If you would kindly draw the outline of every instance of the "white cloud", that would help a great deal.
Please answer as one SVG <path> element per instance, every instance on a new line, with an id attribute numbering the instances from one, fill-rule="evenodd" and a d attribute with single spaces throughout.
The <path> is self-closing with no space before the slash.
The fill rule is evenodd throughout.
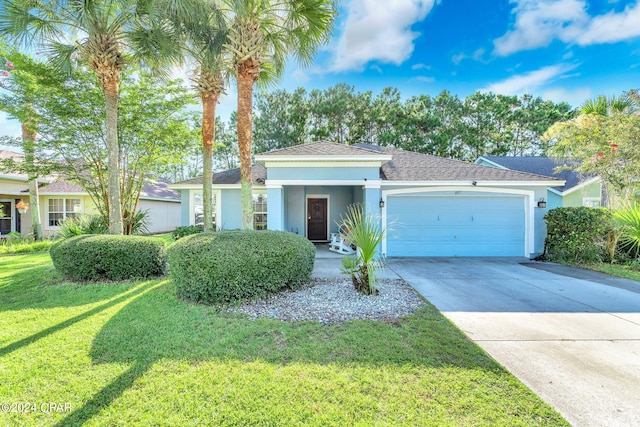
<path id="1" fill-rule="evenodd" d="M 506 95 L 519 95 L 525 93 L 531 93 L 557 79 L 562 78 L 564 74 L 574 69 L 577 65 L 562 64 L 542 67 L 541 69 L 514 76 L 500 82 L 493 83 L 482 90 Z"/>
<path id="2" fill-rule="evenodd" d="M 426 76 L 418 76 L 414 79 L 420 82 L 427 83 L 431 83 L 435 81 L 435 79 L 434 77 Z"/>
<path id="3" fill-rule="evenodd" d="M 383 74 L 381 67 L 375 64 L 374 64 L 369 67 L 369 68 L 376 71 L 380 74 Z"/>
<path id="4" fill-rule="evenodd" d="M 588 88 L 580 88 L 573 90 L 568 90 L 561 88 L 551 88 L 543 91 L 540 95 L 543 99 L 552 101 L 557 103 L 566 102 L 575 107 L 582 105 L 586 100 L 592 97 L 592 91 Z"/>
<path id="5" fill-rule="evenodd" d="M 383 4 L 378 0 L 352 0 L 346 7 L 348 15 L 340 36 L 335 47 L 335 57 L 331 70 L 337 72 L 355 70 L 362 71 L 368 62 L 375 61 L 400 65 L 412 56 L 414 48 L 414 41 L 420 34 L 411 30 L 412 25 L 423 20 L 432 9 L 436 0 L 388 0 Z"/>
<path id="6" fill-rule="evenodd" d="M 19 121 L 14 119 L 9 119 L 6 114 L 7 113 L 0 112 L 0 136 L 19 137 L 21 136 L 21 126 Z"/>
<path id="7" fill-rule="evenodd" d="M 458 65 L 462 60 L 467 59 L 472 59 L 476 61 L 484 62 L 483 57 L 486 52 L 484 48 L 479 48 L 472 53 L 474 54 L 468 55 L 464 53 L 459 53 L 452 56 L 452 62 L 456 65 Z"/>
<path id="8" fill-rule="evenodd" d="M 296 69 L 296 70 L 291 73 L 291 77 L 297 82 L 302 83 L 306 83 L 310 81 L 311 79 L 308 73 L 304 71 L 299 68 Z"/>
<path id="9" fill-rule="evenodd" d="M 633 6 L 628 6 L 621 12 L 611 12 L 597 16 L 590 16 L 587 12 L 587 5 L 585 0 L 510 0 L 516 5 L 512 12 L 515 17 L 512 29 L 499 38 L 494 40 L 494 52 L 499 56 L 506 56 L 521 51 L 547 46 L 556 39 L 566 43 L 584 46 L 596 44 L 619 42 L 640 36 L 640 3 Z"/>
<path id="10" fill-rule="evenodd" d="M 413 70 L 420 70 L 422 69 L 427 70 L 431 70 L 432 66 L 421 63 L 416 63 L 410 68 Z"/>

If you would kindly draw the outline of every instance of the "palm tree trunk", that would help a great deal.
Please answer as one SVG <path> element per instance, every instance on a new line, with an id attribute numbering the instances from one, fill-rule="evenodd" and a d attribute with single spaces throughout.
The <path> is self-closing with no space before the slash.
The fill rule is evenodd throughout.
<path id="1" fill-rule="evenodd" d="M 251 163 L 252 145 L 252 99 L 253 85 L 256 80 L 257 75 L 252 67 L 243 64 L 239 69 L 237 73 L 238 96 L 237 119 L 238 146 L 240 159 L 241 181 L 242 229 L 249 230 L 253 229 L 252 177 L 252 167 Z"/>
<path id="2" fill-rule="evenodd" d="M 110 234 L 119 235 L 123 234 L 123 225 L 121 204 L 119 158 L 119 146 L 117 129 L 118 121 L 117 113 L 118 109 L 119 79 L 116 77 L 104 81 L 103 90 L 105 96 L 106 114 L 107 150 L 108 154 L 108 192 L 107 196 L 108 200 L 109 228 Z"/>
<path id="3" fill-rule="evenodd" d="M 22 123 L 22 131 L 23 147 L 25 155 L 25 165 L 28 170 L 29 201 L 32 223 L 32 231 L 34 240 L 38 241 L 42 239 L 42 227 L 40 218 L 39 199 L 37 181 L 37 175 L 34 170 L 35 154 L 36 132 L 32 129 L 30 127 L 28 123 Z"/>
<path id="4" fill-rule="evenodd" d="M 215 138 L 215 115 L 216 105 L 218 101 L 218 95 L 212 92 L 201 92 L 201 98 L 203 107 L 202 126 L 203 158 L 203 196 L 204 218 L 204 231 L 213 231 L 213 223 L 212 219 L 213 215 L 212 190 L 213 172 L 213 146 Z"/>

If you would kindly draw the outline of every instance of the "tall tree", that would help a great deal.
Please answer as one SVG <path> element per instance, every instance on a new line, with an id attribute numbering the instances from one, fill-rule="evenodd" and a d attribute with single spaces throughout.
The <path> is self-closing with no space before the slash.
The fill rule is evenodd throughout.
<path id="1" fill-rule="evenodd" d="M 241 171 L 242 203 L 242 224 L 244 229 L 253 229 L 252 196 L 252 181 L 251 164 L 252 150 L 253 86 L 259 79 L 265 81 L 281 76 L 288 56 L 293 55 L 301 65 L 309 64 L 318 46 L 328 42 L 336 14 L 336 8 L 333 0 L 222 0 L 227 18 L 230 31 L 227 47 L 231 53 L 234 72 L 238 89 L 237 124 Z"/>
<path id="2" fill-rule="evenodd" d="M 226 72 L 222 54 L 223 50 L 223 44 L 226 40 L 227 34 L 223 17 L 216 5 L 208 1 L 190 0 L 185 2 L 168 2 L 165 11 L 178 30 L 176 34 L 189 63 L 193 68 L 193 75 L 192 79 L 195 89 L 199 93 L 203 109 L 201 125 L 202 141 L 204 231 L 213 231 L 213 191 L 212 191 L 216 109 L 219 99 L 225 92 Z"/>
<path id="3" fill-rule="evenodd" d="M 4 64 L 0 81 L 0 88 L 4 89 L 6 93 L 0 94 L 0 111 L 4 111 L 21 122 L 22 137 L 18 144 L 24 153 L 24 162 L 15 163 L 7 159 L 5 166 L 15 171 L 26 173 L 28 178 L 30 211 L 32 226 L 32 233 L 35 240 L 40 240 L 42 236 L 37 180 L 39 176 L 46 175 L 49 169 L 38 157 L 39 151 L 36 138 L 39 119 L 36 105 L 40 98 L 51 86 L 60 82 L 55 70 L 13 49 L 9 49 L 0 43 L 0 58 Z"/>
<path id="4" fill-rule="evenodd" d="M 120 93 L 119 131 L 118 185 L 121 189 L 119 202 L 123 210 L 123 232 L 130 232 L 133 224 L 142 187 L 155 179 L 153 172 L 181 162 L 186 152 L 197 143 L 197 133 L 194 129 L 193 115 L 184 110 L 195 103 L 194 96 L 183 87 L 183 82 L 155 78 L 132 67 L 122 73 L 123 89 Z M 101 89 L 90 72 L 76 69 L 67 79 L 62 87 L 43 95 L 38 104 L 40 121 L 40 134 L 39 143 L 61 166 L 68 179 L 81 185 L 88 192 L 102 217 L 108 224 L 109 217 L 107 147 L 107 137 L 103 120 L 105 107 Z"/>
<path id="5" fill-rule="evenodd" d="M 162 62 L 178 58 L 180 52 L 172 34 L 166 33 L 169 28 L 164 19 L 155 13 L 153 1 L 131 0 L 10 0 L 5 2 L 0 14 L 0 32 L 21 43 L 31 45 L 43 44 L 53 64 L 62 70 L 69 71 L 76 61 L 85 64 L 94 72 L 104 96 L 108 159 L 108 197 L 109 229 L 111 234 L 123 234 L 122 208 L 120 204 L 118 126 L 118 107 L 121 73 L 128 60 L 127 56 L 132 54 L 139 59 L 145 59 L 149 65 L 158 65 Z"/>

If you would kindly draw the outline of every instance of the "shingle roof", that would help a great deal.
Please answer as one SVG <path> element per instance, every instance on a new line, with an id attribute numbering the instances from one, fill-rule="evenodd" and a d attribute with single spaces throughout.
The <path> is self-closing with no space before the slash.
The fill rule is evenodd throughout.
<path id="1" fill-rule="evenodd" d="M 367 144 L 356 144 L 356 146 L 374 148 L 392 156 L 392 160 L 381 166 L 381 179 L 389 181 L 521 181 L 550 181 L 549 177 L 540 175 L 483 166 L 477 164 L 414 152 L 406 151 L 390 147 L 378 147 Z"/>
<path id="2" fill-rule="evenodd" d="M 578 173 L 573 170 L 567 169 L 556 171 L 556 168 L 564 166 L 572 167 L 572 162 L 568 159 L 563 159 L 559 160 L 543 156 L 521 157 L 491 156 L 481 156 L 485 159 L 509 169 L 553 177 L 559 179 L 566 181 L 564 186 L 553 187 L 559 191 L 566 191 L 582 183 L 585 179 L 594 178 L 596 175 L 583 175 Z"/>
<path id="3" fill-rule="evenodd" d="M 179 201 L 180 197 L 177 192 L 168 188 L 169 181 L 162 178 L 154 177 L 156 178 L 149 178 L 149 181 L 144 184 L 140 196 L 142 198 L 148 198 L 174 200 Z M 58 193 L 62 194 L 87 193 L 81 185 L 69 182 L 63 179 L 61 179 L 44 186 L 39 189 L 39 193 Z"/>
<path id="4" fill-rule="evenodd" d="M 354 145 L 347 145 L 333 142 L 323 141 L 318 141 L 275 150 L 260 154 L 260 156 L 342 156 L 340 155 L 349 156 L 376 155 L 381 153 L 366 146 Z"/>
<path id="5" fill-rule="evenodd" d="M 323 141 L 289 147 L 261 154 L 263 156 L 277 155 L 282 156 L 312 156 L 316 155 L 325 156 L 353 156 L 355 160 L 359 156 L 381 155 L 383 161 L 391 155 L 391 160 L 383 164 L 380 170 L 380 178 L 385 181 L 523 181 L 527 182 L 542 181 L 554 181 L 548 176 L 496 168 L 450 159 L 388 147 L 384 147 L 368 144 L 355 144 L 351 146 Z M 233 169 L 214 174 L 213 184 L 240 184 L 240 169 Z M 253 164 L 252 169 L 253 184 L 264 184 L 266 177 L 266 168 L 260 164 Z M 202 185 L 202 177 L 192 179 L 179 182 L 175 184 L 187 184 Z"/>
<path id="6" fill-rule="evenodd" d="M 213 174 L 213 184 L 240 184 L 240 168 L 236 168 L 229 170 L 220 172 Z M 266 168 L 260 164 L 252 164 L 252 184 L 264 184 L 266 179 Z M 202 185 L 203 181 L 203 176 L 174 183 L 177 184 L 195 184 Z"/>

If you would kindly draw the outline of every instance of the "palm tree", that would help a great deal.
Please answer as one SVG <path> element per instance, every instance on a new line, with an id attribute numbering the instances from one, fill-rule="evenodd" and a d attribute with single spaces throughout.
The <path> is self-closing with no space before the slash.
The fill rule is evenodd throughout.
<path id="1" fill-rule="evenodd" d="M 613 96 L 609 98 L 603 95 L 600 95 L 596 98 L 587 100 L 582 106 L 580 110 L 580 114 L 596 114 L 602 116 L 610 116 L 614 114 L 623 114 L 629 112 L 633 104 L 631 100 L 628 96 L 618 96 L 620 97 Z"/>
<path id="2" fill-rule="evenodd" d="M 108 195 L 109 229 L 111 234 L 123 234 L 123 223 L 120 197 L 118 127 L 118 102 L 121 73 L 131 54 L 139 59 L 146 59 L 147 64 L 154 66 L 179 57 L 179 47 L 172 43 L 173 37 L 167 33 L 168 27 L 162 18 L 155 13 L 153 2 L 129 0 L 8 0 L 0 13 L 0 32 L 24 45 L 43 45 L 53 64 L 63 71 L 69 71 L 75 63 L 85 64 L 93 71 L 105 96 L 106 126 L 108 161 Z"/>
<path id="3" fill-rule="evenodd" d="M 229 34 L 226 46 L 230 54 L 238 91 L 237 120 L 238 145 L 240 157 L 242 200 L 242 229 L 253 229 L 251 164 L 252 146 L 252 114 L 253 86 L 257 81 L 267 82 L 282 75 L 288 55 L 293 55 L 301 65 L 308 65 L 312 59 L 317 47 L 328 42 L 336 14 L 336 8 L 333 0 L 219 0 L 220 6 L 227 18 Z"/>
<path id="4" fill-rule="evenodd" d="M 225 91 L 226 72 L 223 57 L 223 46 L 226 36 L 223 16 L 215 5 L 206 1 L 193 0 L 186 2 L 168 2 L 166 11 L 179 33 L 178 40 L 186 56 L 195 67 L 193 80 L 195 88 L 200 95 L 203 108 L 202 123 L 203 167 L 204 231 L 211 231 L 213 227 L 212 218 L 213 214 L 212 195 L 213 167 L 213 156 L 215 136 L 215 112 L 218 101 Z"/>

